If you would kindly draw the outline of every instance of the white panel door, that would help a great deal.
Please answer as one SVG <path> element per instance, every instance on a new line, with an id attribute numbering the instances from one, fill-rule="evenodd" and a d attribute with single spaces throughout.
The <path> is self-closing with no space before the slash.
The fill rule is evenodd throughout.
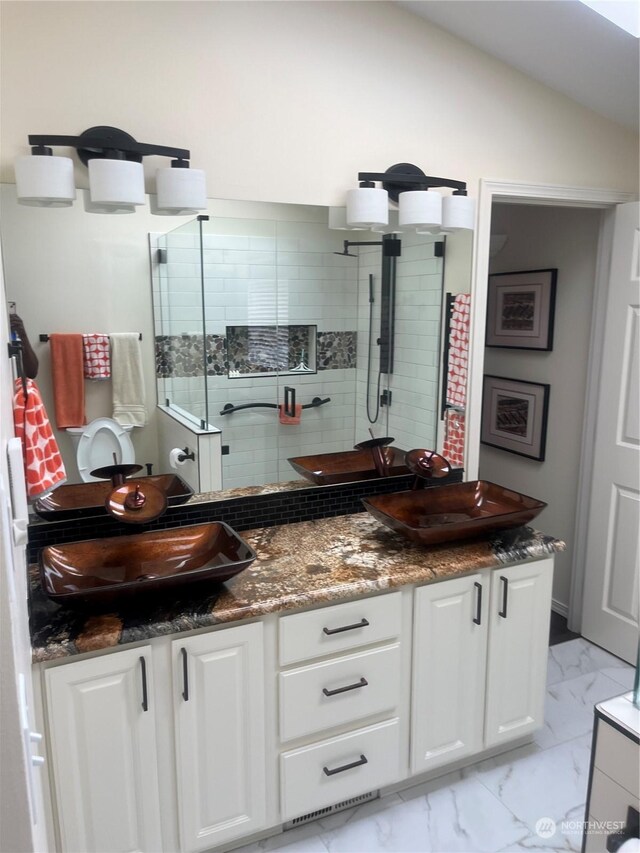
<path id="1" fill-rule="evenodd" d="M 411 770 L 415 775 L 482 750 L 487 636 L 488 597 L 490 580 L 488 575 L 475 574 L 421 587 L 415 591 L 414 618 L 414 642 L 411 741 Z"/>
<path id="2" fill-rule="evenodd" d="M 584 636 L 631 663 L 635 661 L 638 642 L 640 495 L 640 204 L 618 205 L 615 219 L 597 413 L 586 555 L 583 612 L 581 631 Z"/>
<path id="3" fill-rule="evenodd" d="M 155 853 L 162 849 L 157 773 L 151 656 L 149 648 L 138 648 L 73 663 L 47 670 L 45 674 L 56 801 L 62 848 L 66 853 L 132 853 L 137 850 Z"/>
<path id="4" fill-rule="evenodd" d="M 266 816 L 263 628 L 260 622 L 174 641 L 172 645 L 176 710 L 176 738 L 180 836 L 183 853 L 206 850 L 236 838 L 254 833 L 264 827 Z"/>
<path id="5" fill-rule="evenodd" d="M 485 746 L 490 747 L 530 733 L 543 725 L 553 566 L 553 558 L 493 570 L 491 578 L 485 731 Z"/>

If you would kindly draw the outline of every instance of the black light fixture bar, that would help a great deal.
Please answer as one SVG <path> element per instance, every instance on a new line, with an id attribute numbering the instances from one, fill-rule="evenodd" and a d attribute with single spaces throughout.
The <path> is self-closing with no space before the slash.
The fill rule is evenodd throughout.
<path id="1" fill-rule="evenodd" d="M 426 175 L 423 170 L 413 164 L 401 163 L 390 167 L 384 172 L 358 172 L 358 180 L 363 183 L 381 182 L 384 189 L 388 192 L 391 199 L 397 203 L 400 192 L 408 190 L 427 190 L 431 188 L 444 187 L 453 189 L 455 195 L 467 195 L 467 183 L 453 179 L 430 176 Z"/>
<path id="2" fill-rule="evenodd" d="M 168 157 L 181 161 L 189 161 L 191 152 L 187 149 L 176 148 L 137 142 L 133 137 L 117 128 L 106 126 L 96 126 L 85 131 L 79 136 L 40 134 L 29 134 L 28 139 L 30 146 L 40 149 L 47 149 L 52 146 L 62 146 L 76 148 L 81 161 L 86 165 L 91 158 L 104 158 L 115 152 L 122 152 L 127 160 L 140 162 L 144 156 L 154 155 Z M 36 153 L 50 153 L 45 150 Z"/>

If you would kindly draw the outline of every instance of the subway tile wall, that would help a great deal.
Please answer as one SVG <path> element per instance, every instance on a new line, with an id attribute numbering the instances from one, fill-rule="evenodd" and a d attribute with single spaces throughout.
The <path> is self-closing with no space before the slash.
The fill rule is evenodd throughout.
<path id="1" fill-rule="evenodd" d="M 381 247 L 360 247 L 360 259 L 338 255 L 343 238 L 379 240 L 379 235 L 330 231 L 321 223 L 217 218 L 204 224 L 202 269 L 197 221 L 162 236 L 159 245 L 167 250 L 167 264 L 155 265 L 153 278 L 156 330 L 159 342 L 158 387 L 160 401 L 168 400 L 223 431 L 223 488 L 290 480 L 295 473 L 287 461 L 289 457 L 351 449 L 354 443 L 368 438 L 370 424 L 366 411 L 369 332 L 369 274 L 374 275 L 373 338 L 369 408 L 374 415 L 378 393 L 378 338 L 380 325 Z M 403 233 L 401 257 L 397 260 L 395 364 L 392 376 L 383 376 L 380 388 L 392 391 L 392 406 L 381 408 L 373 433 L 393 436 L 399 448 L 435 447 L 443 261 L 433 256 L 436 237 Z M 228 326 L 307 325 L 317 326 L 317 374 L 229 377 L 222 352 Z M 219 414 L 227 403 L 282 402 L 285 384 L 296 388 L 296 402 L 308 404 L 316 397 L 331 397 L 330 404 L 303 411 L 301 425 L 281 425 L 275 409 L 248 409 L 228 415 Z M 209 357 L 205 387 L 202 299 Z"/>
<path id="2" fill-rule="evenodd" d="M 406 450 L 418 447 L 436 448 L 436 442 L 441 309 L 442 301 L 443 259 L 434 257 L 434 243 L 444 238 L 405 233 L 400 236 L 403 254 L 397 260 L 396 279 L 395 345 L 393 375 L 382 375 L 381 390 L 388 388 L 392 394 L 392 405 L 381 409 L 377 423 L 372 427 L 376 435 L 391 435 L 398 446 Z M 380 330 L 381 252 L 380 246 L 361 249 L 359 280 L 356 434 L 365 437 L 370 425 L 367 415 L 367 372 L 369 341 L 369 275 L 373 274 L 373 341 L 377 339 Z M 368 399 L 370 414 L 375 415 L 378 383 L 379 347 L 373 345 Z"/>
<path id="3" fill-rule="evenodd" d="M 357 303 L 357 259 L 333 254 L 341 248 L 341 235 L 329 231 L 324 223 L 256 220 L 216 220 L 204 224 L 202 277 L 200 273 L 200 240 L 197 229 L 177 229 L 164 237 L 160 245 L 167 250 L 166 264 L 155 266 L 154 301 L 158 303 L 155 332 L 158 343 L 159 395 L 223 431 L 223 487 L 228 488 L 287 480 L 297 476 L 287 461 L 288 457 L 351 449 L 354 443 Z M 229 326 L 301 326 L 307 324 L 317 327 L 316 350 L 317 374 L 243 375 L 232 377 L 208 364 L 205 388 L 202 328 L 202 296 L 208 348 L 223 339 Z M 277 409 L 248 409 L 228 415 L 219 414 L 227 403 L 238 405 L 253 402 L 282 403 L 285 384 L 296 388 L 296 403 L 309 404 L 315 397 L 332 399 L 324 406 L 303 411 L 300 425 L 280 425 Z M 193 372 L 199 360 L 203 363 L 198 375 L 179 375 Z M 187 354 L 179 355 L 181 335 Z"/>

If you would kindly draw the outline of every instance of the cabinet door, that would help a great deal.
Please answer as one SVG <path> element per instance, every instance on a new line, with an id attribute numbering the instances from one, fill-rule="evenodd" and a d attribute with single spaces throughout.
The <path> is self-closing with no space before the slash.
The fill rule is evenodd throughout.
<path id="1" fill-rule="evenodd" d="M 487 575 L 475 574 L 421 587 L 415 591 L 411 763 L 412 774 L 418 774 L 482 750 L 489 580 Z"/>
<path id="2" fill-rule="evenodd" d="M 162 849 L 157 778 L 154 708 L 152 696 L 151 654 L 149 648 L 139 648 L 68 664 L 45 671 L 50 739 L 58 820 L 62 850 L 98 853 L 132 853 L 136 851 L 156 852 Z"/>
<path id="3" fill-rule="evenodd" d="M 553 559 L 546 559 L 526 564 L 520 564 L 493 571 L 491 582 L 485 740 L 486 746 L 490 747 L 530 733 L 543 724 L 553 565 Z"/>
<path id="4" fill-rule="evenodd" d="M 174 690 L 176 694 L 176 730 L 179 819 L 182 850 L 186 853 L 208 849 L 238 837 L 252 834 L 262 828 L 266 819 L 264 701 L 263 625 L 256 623 L 174 641 L 172 645 L 174 665 Z"/>

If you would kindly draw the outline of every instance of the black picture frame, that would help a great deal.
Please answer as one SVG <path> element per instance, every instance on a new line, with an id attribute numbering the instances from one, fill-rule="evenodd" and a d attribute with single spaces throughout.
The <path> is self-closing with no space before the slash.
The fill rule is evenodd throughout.
<path id="1" fill-rule="evenodd" d="M 542 269 L 491 274 L 489 278 L 485 345 L 489 347 L 549 351 L 553 349 L 554 322 L 557 281 L 557 268 Z"/>
<path id="2" fill-rule="evenodd" d="M 481 434 L 481 443 L 537 461 L 544 461 L 545 457 L 550 389 L 551 385 L 485 374 L 483 382 L 483 392 Z"/>

